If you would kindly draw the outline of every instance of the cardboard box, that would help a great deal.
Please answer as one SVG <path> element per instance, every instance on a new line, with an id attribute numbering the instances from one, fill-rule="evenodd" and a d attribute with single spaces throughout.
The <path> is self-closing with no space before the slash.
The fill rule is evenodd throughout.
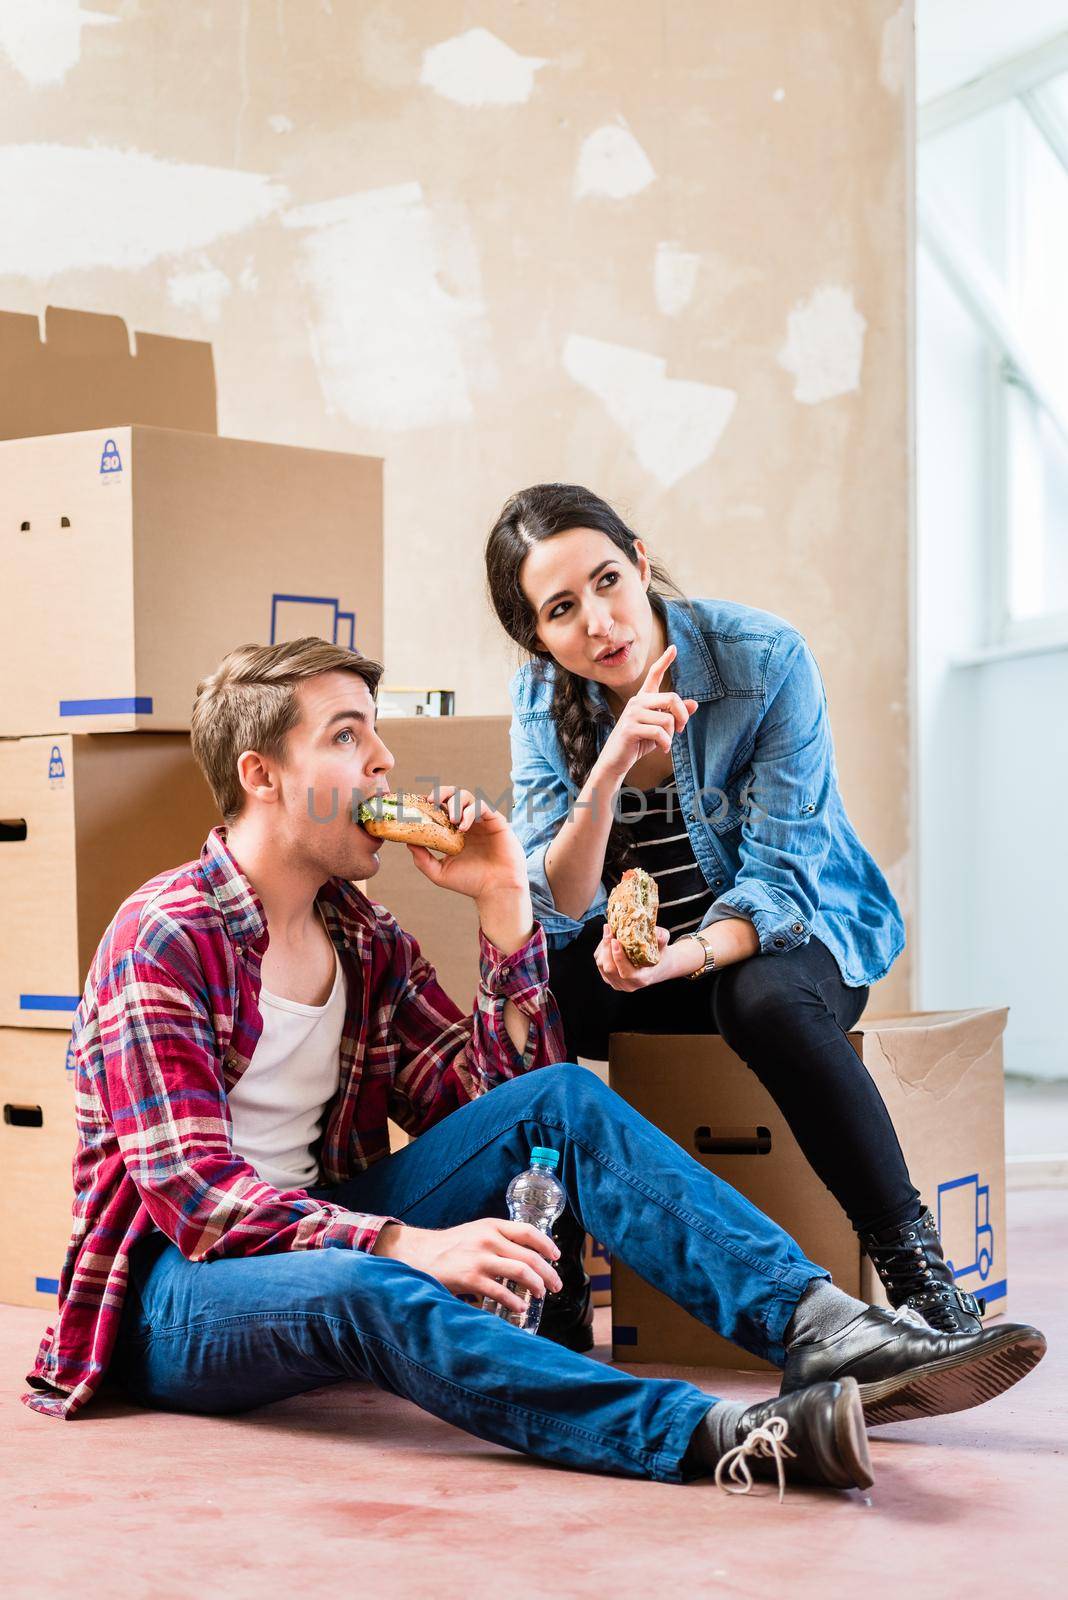
<path id="1" fill-rule="evenodd" d="M 120 423 L 132 423 L 210 433 L 217 432 L 216 395 L 211 344 L 137 332 L 132 340 L 122 318 L 49 306 L 43 330 L 38 316 L 0 311 L 0 369 L 5 377 L 0 389 L 0 439 L 82 431 Z"/>
<path id="2" fill-rule="evenodd" d="M 993 1009 L 866 1019 L 848 1036 L 887 1102 L 917 1189 L 935 1214 L 959 1286 L 985 1298 L 988 1316 L 1004 1312 L 1007 1304 L 1002 1036 L 1008 1012 Z M 828 1268 L 841 1289 L 873 1303 L 886 1304 L 882 1288 L 840 1208 L 809 1167 L 776 1105 L 755 1077 L 718 1036 L 665 1036 L 618 1034 L 611 1041 L 610 1080 L 613 1088 L 711 1171 L 730 1182 L 795 1237 L 810 1259 Z M 617 1257 L 612 1264 L 613 1352 L 616 1361 L 767 1369 L 765 1364 L 721 1338 L 630 1271 Z"/>
<path id="3" fill-rule="evenodd" d="M 585 1269 L 591 1280 L 592 1303 L 597 1308 L 611 1303 L 611 1279 L 612 1257 L 592 1236 L 587 1235 L 584 1256 Z"/>
<path id="4" fill-rule="evenodd" d="M 378 731 L 397 762 L 389 780 L 394 790 L 427 793 L 439 785 L 451 784 L 467 789 L 509 817 L 511 804 L 509 721 L 507 717 L 421 717 L 382 719 Z M 465 1013 L 472 1009 L 479 979 L 477 912 L 473 900 L 436 887 L 420 874 L 403 846 L 386 843 L 381 850 L 379 874 L 362 886 L 370 898 L 388 907 L 404 929 L 416 938 L 424 955 L 434 966 L 444 990 Z"/>
<path id="5" fill-rule="evenodd" d="M 196 685 L 236 644 L 278 642 L 311 633 L 358 649 L 378 660 L 382 650 L 382 465 L 380 460 L 157 428 L 112 426 L 91 431 L 0 442 L 0 524 L 6 529 L 4 582 L 0 592 L 0 735 L 152 729 L 188 730 Z"/>
<path id="6" fill-rule="evenodd" d="M 51 1028 L 68 1026 L 99 939 L 124 898 L 153 875 L 198 856 L 206 835 L 219 820 L 214 801 L 195 763 L 186 734 L 63 735 L 0 741 L 0 1026 Z"/>
<path id="7" fill-rule="evenodd" d="M 197 681 L 238 643 L 280 641 L 311 633 L 357 647 L 378 660 L 382 651 L 382 462 L 377 459 L 217 437 L 214 372 L 210 345 L 137 333 L 134 342 L 120 318 L 48 308 L 45 338 L 35 317 L 0 312 L 0 441 L 0 522 L 5 531 L 4 583 L 0 589 L 0 735 L 187 728 Z"/>
<path id="8" fill-rule="evenodd" d="M 0 1173 L 0 1302 L 54 1309 L 59 1280 L 70 1236 L 73 1193 L 72 1165 L 76 1142 L 72 1072 L 66 1067 L 67 1035 L 56 1030 L 0 1029 Z"/>

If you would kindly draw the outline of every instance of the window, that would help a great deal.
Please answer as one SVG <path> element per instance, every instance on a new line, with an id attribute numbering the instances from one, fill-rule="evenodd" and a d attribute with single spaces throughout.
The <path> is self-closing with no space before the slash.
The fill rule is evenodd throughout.
<path id="1" fill-rule="evenodd" d="M 1027 57 L 1027 70 L 1014 76 L 1011 64 L 968 86 L 922 112 L 917 182 L 921 241 L 981 334 L 989 351 L 989 448 L 982 491 L 989 507 L 989 547 L 985 553 L 985 649 L 1068 641 L 1068 72 L 1063 48 L 1051 50 L 1045 62 Z"/>

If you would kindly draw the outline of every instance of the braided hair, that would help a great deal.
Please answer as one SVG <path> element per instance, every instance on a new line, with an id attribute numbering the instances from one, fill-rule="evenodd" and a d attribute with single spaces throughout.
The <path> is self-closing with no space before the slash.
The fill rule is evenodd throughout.
<path id="1" fill-rule="evenodd" d="M 536 617 L 519 581 L 523 562 L 534 545 L 570 529 L 585 528 L 604 533 L 634 566 L 638 566 L 637 536 L 606 501 L 581 486 L 548 482 L 522 490 L 508 499 L 489 535 L 486 548 L 487 579 L 491 602 L 505 631 L 533 660 L 535 674 L 544 681 L 552 674 L 551 712 L 576 796 L 590 775 L 602 743 L 601 732 L 613 727 L 612 715 L 591 697 L 589 680 L 562 667 L 537 642 Z M 613 822 L 605 851 L 604 878 L 611 886 L 633 860 L 627 833 L 617 817 Z M 649 602 L 662 621 L 666 620 L 665 596 L 686 600 L 663 567 L 652 560 Z"/>

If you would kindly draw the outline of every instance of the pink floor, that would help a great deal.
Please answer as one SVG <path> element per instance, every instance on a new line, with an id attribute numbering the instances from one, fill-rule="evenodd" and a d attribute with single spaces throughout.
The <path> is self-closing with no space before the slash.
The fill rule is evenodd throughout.
<path id="1" fill-rule="evenodd" d="M 733 1500 L 706 1483 L 685 1487 L 623 1481 L 549 1468 L 477 1442 L 400 1401 L 355 1384 L 333 1387 L 240 1419 L 195 1419 L 111 1405 L 68 1425 L 34 1416 L 15 1399 L 40 1329 L 38 1312 L 0 1306 L 2 1529 L 0 1592 L 14 1600 L 60 1595 L 190 1599 L 203 1594 L 253 1600 L 302 1595 L 465 1598 L 474 1595 L 697 1595 L 966 1600 L 997 1593 L 1005 1600 L 1068 1593 L 1068 1405 L 1068 1294 L 1065 1287 L 1068 1190 L 1010 1194 L 1012 1311 L 1043 1326 L 1053 1346 L 1042 1367 L 1013 1392 L 981 1409 L 936 1421 L 885 1428 L 872 1435 L 876 1483 L 868 1498 L 794 1488 L 781 1508 L 770 1491 Z M 756 1398 L 771 1391 L 765 1376 L 686 1372 L 710 1391 Z"/>

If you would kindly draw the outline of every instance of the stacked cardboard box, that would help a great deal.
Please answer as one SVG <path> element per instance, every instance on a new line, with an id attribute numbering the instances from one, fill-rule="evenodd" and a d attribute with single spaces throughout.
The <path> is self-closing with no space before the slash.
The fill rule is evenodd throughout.
<path id="1" fill-rule="evenodd" d="M 957 1283 L 985 1301 L 988 1317 L 1007 1309 L 1002 1040 L 1008 1012 L 990 1009 L 866 1019 L 848 1036 L 887 1103 L 915 1183 L 934 1212 Z M 619 1093 L 713 1173 L 731 1183 L 796 1238 L 809 1259 L 829 1269 L 837 1286 L 864 1300 L 885 1305 L 883 1290 L 840 1207 L 810 1168 L 777 1106 L 747 1066 L 718 1037 L 618 1034 L 611 1042 L 610 1082 Z M 759 1368 L 766 1364 L 726 1341 L 650 1286 L 617 1258 L 612 1264 L 613 1357 L 620 1362 Z"/>
<path id="2" fill-rule="evenodd" d="M 43 341 L 35 318 L 0 314 L 0 514 L 4 559 L 0 612 L 0 1136 L 5 1181 L 0 1197 L 0 1299 L 26 1304 L 52 1303 L 70 1226 L 73 1092 L 65 1055 L 70 1023 L 97 942 L 121 900 L 147 878 L 195 856 L 218 816 L 188 747 L 194 685 L 235 645 L 315 634 L 382 657 L 382 464 L 379 460 L 217 437 L 211 347 L 139 334 L 135 356 L 124 323 L 113 318 L 50 310 Z"/>

